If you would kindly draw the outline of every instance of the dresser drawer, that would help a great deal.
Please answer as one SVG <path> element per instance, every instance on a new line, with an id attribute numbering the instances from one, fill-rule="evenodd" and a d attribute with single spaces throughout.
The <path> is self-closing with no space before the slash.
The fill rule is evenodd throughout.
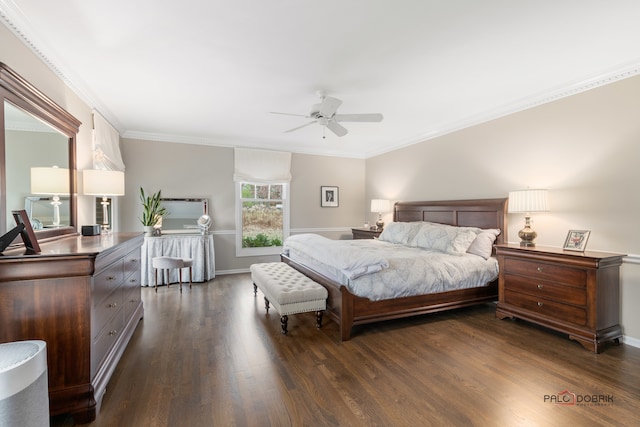
<path id="1" fill-rule="evenodd" d="M 124 273 L 123 260 L 118 260 L 112 264 L 100 273 L 95 276 L 93 280 L 93 296 L 94 302 L 100 302 L 110 295 L 116 287 L 121 285 L 124 277 Z"/>
<path id="2" fill-rule="evenodd" d="M 101 333 L 105 326 L 114 315 L 122 309 L 123 305 L 123 287 L 119 287 L 111 291 L 113 292 L 101 301 L 95 303 L 93 313 L 92 335 L 95 337 Z"/>
<path id="3" fill-rule="evenodd" d="M 141 302 L 141 289 L 139 285 L 135 287 L 124 288 L 123 294 L 124 314 L 126 321 L 130 318 L 135 310 Z"/>
<path id="4" fill-rule="evenodd" d="M 122 307 L 114 317 L 110 319 L 103 329 L 101 334 L 95 339 L 92 350 L 92 376 L 96 371 L 98 366 L 100 366 L 103 360 L 115 343 L 119 336 L 122 332 L 124 327 L 124 320 Z"/>
<path id="5" fill-rule="evenodd" d="M 505 289 L 515 291 L 526 293 L 532 295 L 537 298 L 542 298 L 562 303 L 566 303 L 574 305 L 585 306 L 587 303 L 587 298 L 586 289 L 566 286 L 543 280 L 535 280 L 529 277 L 509 274 L 505 274 Z"/>
<path id="6" fill-rule="evenodd" d="M 586 325 L 587 316 L 586 309 L 556 302 L 543 298 L 538 298 L 534 296 L 506 289 L 505 288 L 504 295 L 506 303 L 529 311 L 533 314 L 537 314 L 542 315 L 566 322 L 582 326 Z"/>
<path id="7" fill-rule="evenodd" d="M 124 278 L 135 272 L 140 272 L 141 266 L 141 254 L 140 249 L 136 249 L 130 253 L 124 258 L 123 262 L 124 274 Z"/>
<path id="8" fill-rule="evenodd" d="M 507 273 L 522 275 L 535 279 L 541 279 L 578 287 L 586 288 L 586 271 L 581 269 L 533 261 L 509 258 L 505 256 L 504 263 L 504 272 Z"/>

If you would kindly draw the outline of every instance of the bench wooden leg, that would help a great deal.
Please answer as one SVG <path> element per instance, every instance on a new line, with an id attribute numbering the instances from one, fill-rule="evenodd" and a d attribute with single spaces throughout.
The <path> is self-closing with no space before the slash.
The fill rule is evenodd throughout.
<path id="1" fill-rule="evenodd" d="M 254 282 L 253 286 L 254 290 L 254 296 L 258 295 L 257 294 L 257 289 L 258 289 L 256 284 Z"/>
<path id="2" fill-rule="evenodd" d="M 270 306 L 270 304 L 267 298 L 266 297 L 264 298 L 265 304 L 265 308 L 267 313 L 268 313 Z"/>
<path id="3" fill-rule="evenodd" d="M 288 316 L 286 315 L 282 316 L 281 315 L 280 321 L 281 319 L 282 333 L 282 334 L 286 335 L 288 331 L 287 326 L 288 328 Z"/>
<path id="4" fill-rule="evenodd" d="M 319 330 L 322 327 L 323 311 L 319 311 L 321 310 L 317 311 L 316 312 L 316 326 Z"/>

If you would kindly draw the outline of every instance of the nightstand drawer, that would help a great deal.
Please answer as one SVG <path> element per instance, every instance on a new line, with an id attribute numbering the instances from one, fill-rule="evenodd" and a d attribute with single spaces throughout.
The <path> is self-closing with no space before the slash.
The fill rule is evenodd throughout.
<path id="1" fill-rule="evenodd" d="M 504 293 L 506 303 L 529 311 L 533 314 L 538 314 L 582 326 L 586 325 L 587 314 L 585 309 L 565 304 L 558 303 L 544 298 L 537 298 L 534 296 L 513 291 L 506 289 Z"/>
<path id="2" fill-rule="evenodd" d="M 561 303 L 565 303 L 582 306 L 586 306 L 587 302 L 586 289 L 581 289 L 561 285 L 543 280 L 535 280 L 529 277 L 507 274 L 505 274 L 505 289 L 515 291 L 526 293 L 537 298 L 542 298 L 555 301 Z"/>
<path id="3" fill-rule="evenodd" d="M 547 280 L 572 286 L 582 287 L 586 287 L 586 270 L 563 266 L 532 261 L 516 259 L 506 257 L 504 260 L 504 269 L 505 273 L 517 274 L 527 276 L 533 279 L 540 279 Z"/>

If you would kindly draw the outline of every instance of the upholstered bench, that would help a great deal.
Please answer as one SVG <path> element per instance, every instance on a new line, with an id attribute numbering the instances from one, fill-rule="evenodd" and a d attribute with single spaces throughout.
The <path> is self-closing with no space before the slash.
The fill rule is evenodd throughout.
<path id="1" fill-rule="evenodd" d="M 325 288 L 283 262 L 253 264 L 250 268 L 254 289 L 254 295 L 257 295 L 257 288 L 261 290 L 264 295 L 266 312 L 268 313 L 270 303 L 277 310 L 281 317 L 282 334 L 287 334 L 288 315 L 316 311 L 316 327 L 321 329 L 323 313 L 326 308 L 326 300 L 328 296 L 328 292 Z"/>

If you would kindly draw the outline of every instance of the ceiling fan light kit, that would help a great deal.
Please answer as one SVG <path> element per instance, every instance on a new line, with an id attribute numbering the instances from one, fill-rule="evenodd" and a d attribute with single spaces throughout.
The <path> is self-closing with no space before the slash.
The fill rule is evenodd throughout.
<path id="1" fill-rule="evenodd" d="M 348 131 L 340 122 L 381 122 L 383 119 L 383 115 L 379 113 L 345 114 L 337 114 L 337 110 L 343 102 L 339 99 L 327 96 L 325 91 L 318 91 L 318 95 L 321 99 L 321 103 L 312 105 L 310 114 L 306 116 L 298 114 L 294 114 L 277 112 L 270 112 L 273 114 L 288 115 L 309 118 L 313 120 L 284 132 L 289 133 L 317 123 L 324 128 L 328 129 L 339 137 L 347 135 Z"/>

